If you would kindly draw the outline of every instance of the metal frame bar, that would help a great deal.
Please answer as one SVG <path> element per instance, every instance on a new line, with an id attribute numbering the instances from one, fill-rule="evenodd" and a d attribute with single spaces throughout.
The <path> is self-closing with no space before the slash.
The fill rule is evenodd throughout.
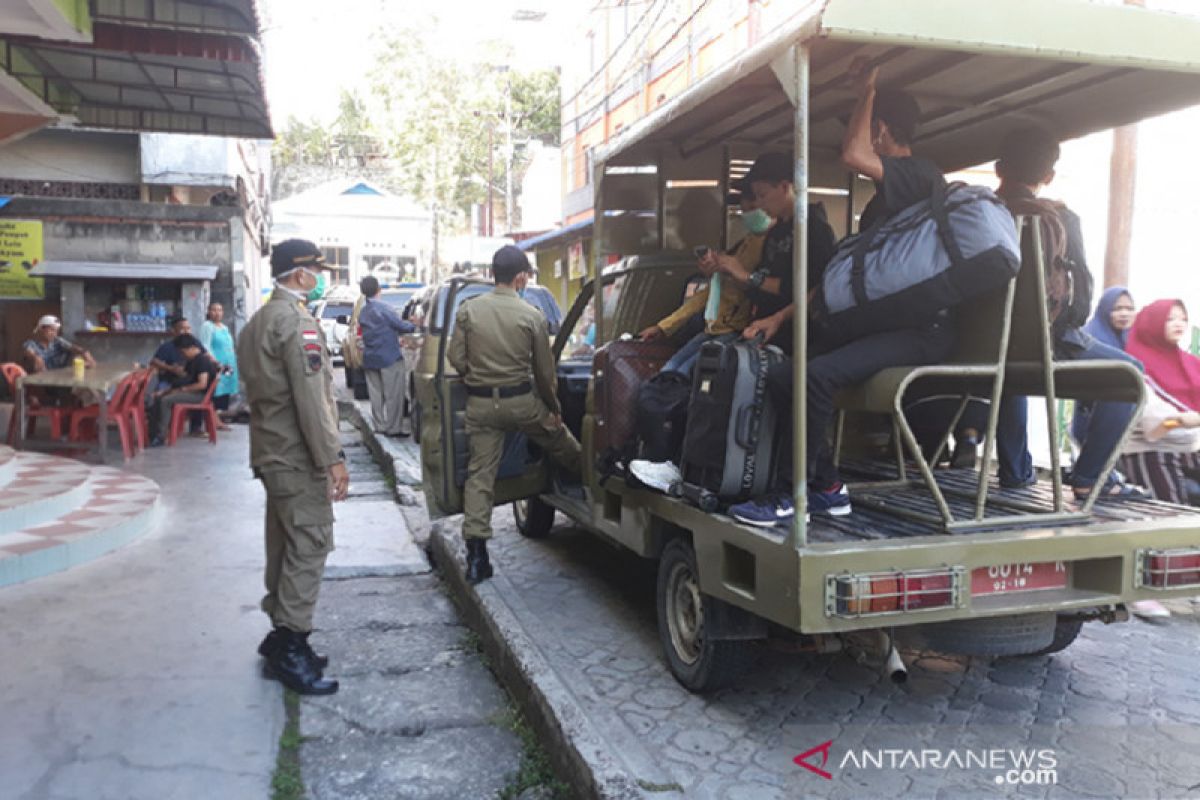
<path id="1" fill-rule="evenodd" d="M 793 217 L 793 300 L 796 310 L 793 321 L 793 442 L 793 468 L 795 483 L 793 487 L 794 521 L 788 534 L 791 546 L 798 550 L 806 548 L 808 539 L 807 506 L 807 438 L 809 434 L 806 428 L 807 394 L 806 390 L 807 368 L 807 330 L 808 312 L 806 299 L 808 267 L 807 244 L 809 157 L 809 133 L 811 44 L 807 41 L 797 41 L 792 46 L 795 70 L 794 172 L 795 210 Z M 813 435 L 824 435 L 823 431 Z"/>

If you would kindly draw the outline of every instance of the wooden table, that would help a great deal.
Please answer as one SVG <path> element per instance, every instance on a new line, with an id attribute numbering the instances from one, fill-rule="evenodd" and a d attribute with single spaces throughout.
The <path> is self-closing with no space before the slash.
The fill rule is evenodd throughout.
<path id="1" fill-rule="evenodd" d="M 108 398 L 117 384 L 137 368 L 133 365 L 100 364 L 86 370 L 83 380 L 75 379 L 73 366 L 48 370 L 27 375 L 18 380 L 16 402 L 14 410 L 18 423 L 16 433 L 16 449 L 36 449 L 55 450 L 71 448 L 86 448 L 86 445 L 58 442 L 49 443 L 26 440 L 26 390 L 30 387 L 91 390 L 99 399 L 99 417 L 97 421 L 97 452 L 102 463 L 107 463 L 107 446 Z"/>

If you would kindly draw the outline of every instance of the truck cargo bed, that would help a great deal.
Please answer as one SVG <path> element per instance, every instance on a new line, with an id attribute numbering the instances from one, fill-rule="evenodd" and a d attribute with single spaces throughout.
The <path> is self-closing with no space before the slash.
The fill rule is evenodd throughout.
<path id="1" fill-rule="evenodd" d="M 854 483 L 891 480 L 896 478 L 894 464 L 882 461 L 860 460 L 842 462 L 840 469 L 851 490 L 854 513 L 843 517 L 813 515 L 808 534 L 809 542 L 831 542 L 887 539 L 944 534 L 940 526 L 914 521 L 883 509 L 869 507 L 860 500 L 871 499 L 894 508 L 937 514 L 937 508 L 931 494 L 919 483 L 907 489 L 853 489 Z M 1069 527 L 1087 526 L 1120 521 L 1142 521 L 1183 516 L 1200 516 L 1200 509 L 1147 499 L 1109 499 L 1101 497 L 1094 506 L 1091 521 L 1083 523 L 1072 523 Z M 1047 513 L 1053 511 L 1053 488 L 1049 479 L 1042 479 L 1035 486 L 1018 490 L 1002 490 L 993 475 L 988 494 L 988 514 L 1014 513 L 1001 507 L 1006 503 L 1022 503 L 1038 512 Z M 937 469 L 935 475 L 957 517 L 969 517 L 974 509 L 977 472 L 967 469 Z M 1044 528 L 1048 524 L 1032 516 L 1028 525 L 1006 525 L 995 529 L 1014 530 Z M 1068 486 L 1064 487 L 1067 509 L 1076 508 Z M 915 464 L 909 464 L 910 476 L 918 476 Z M 955 537 L 973 535 L 969 533 L 954 533 Z"/>

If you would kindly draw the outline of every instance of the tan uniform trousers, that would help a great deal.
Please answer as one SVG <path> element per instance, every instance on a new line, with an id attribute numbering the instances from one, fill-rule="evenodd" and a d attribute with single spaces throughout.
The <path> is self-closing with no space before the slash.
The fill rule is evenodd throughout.
<path id="1" fill-rule="evenodd" d="M 265 528 L 266 559 L 265 576 L 266 593 L 260 606 L 276 627 L 285 627 L 298 632 L 312 631 L 314 613 L 327 556 L 333 548 L 333 514 L 327 473 L 322 471 L 285 470 L 262 471 L 260 478 L 267 493 Z"/>
<path id="2" fill-rule="evenodd" d="M 580 445 L 565 425 L 547 425 L 549 410 L 540 398 L 531 393 L 508 398 L 470 396 L 467 401 L 466 422 L 470 454 L 466 484 L 464 490 L 464 517 L 462 532 L 465 537 L 490 538 L 495 478 L 502 455 L 505 434 L 510 431 L 520 431 L 565 469 L 577 475 L 580 469 Z"/>

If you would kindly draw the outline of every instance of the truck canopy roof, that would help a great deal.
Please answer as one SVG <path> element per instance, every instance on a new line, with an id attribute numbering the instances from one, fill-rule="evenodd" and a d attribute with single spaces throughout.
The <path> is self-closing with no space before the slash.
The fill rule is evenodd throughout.
<path id="1" fill-rule="evenodd" d="M 1065 140 L 1200 103 L 1200 18 L 1123 6 L 1108 6 L 1070 0 L 829 0 L 809 3 L 752 48 L 633 125 L 597 153 L 598 161 L 613 165 L 660 163 L 665 153 L 684 162 L 705 151 L 729 146 L 734 157 L 750 158 L 769 149 L 792 149 L 794 68 L 789 46 L 799 41 L 811 44 L 810 134 L 813 182 L 845 180 L 837 160 L 844 128 L 855 103 L 854 88 L 844 78 L 853 59 L 864 56 L 881 68 L 880 86 L 905 89 L 916 97 L 923 113 L 913 149 L 934 159 L 948 171 L 993 160 L 1003 134 L 1020 125 L 1038 123 Z"/>

